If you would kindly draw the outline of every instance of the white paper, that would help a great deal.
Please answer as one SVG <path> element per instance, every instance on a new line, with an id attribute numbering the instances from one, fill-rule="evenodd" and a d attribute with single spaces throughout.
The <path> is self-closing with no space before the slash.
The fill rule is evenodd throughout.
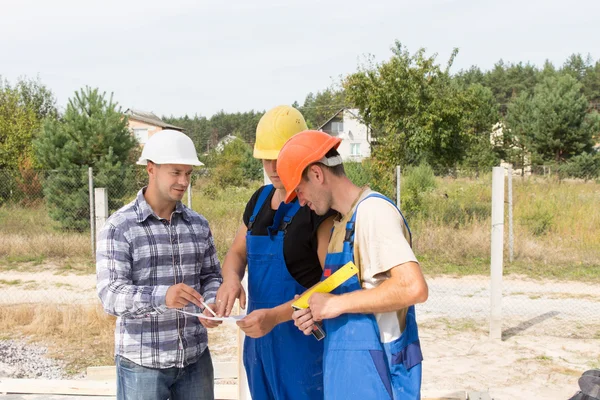
<path id="1" fill-rule="evenodd" d="M 183 310 L 177 309 L 175 310 L 184 314 L 195 316 L 204 319 L 216 321 L 221 321 L 236 322 L 244 318 L 247 315 L 232 315 L 228 317 L 217 317 L 207 316 L 201 313 L 197 313 L 185 311 Z"/>

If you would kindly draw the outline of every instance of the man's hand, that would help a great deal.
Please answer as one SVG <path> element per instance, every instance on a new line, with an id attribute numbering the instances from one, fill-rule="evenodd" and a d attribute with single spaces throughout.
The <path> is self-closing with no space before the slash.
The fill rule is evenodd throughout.
<path id="1" fill-rule="evenodd" d="M 203 297 L 193 288 L 183 283 L 179 283 L 168 288 L 166 293 L 165 300 L 166 306 L 169 308 L 182 308 L 186 306 L 190 303 L 192 303 L 201 309 L 203 307 L 201 303 L 203 301 Z"/>
<path id="2" fill-rule="evenodd" d="M 217 315 L 229 317 L 236 299 L 239 298 L 240 306 L 244 310 L 246 306 L 246 295 L 240 280 L 235 278 L 225 279 L 216 293 L 217 305 L 216 311 Z"/>
<path id="3" fill-rule="evenodd" d="M 329 294 L 331 293 L 313 293 L 309 299 L 308 302 L 314 321 L 321 321 L 325 319 L 335 318 L 345 312 L 339 304 L 339 300 L 340 296 Z"/>
<path id="4" fill-rule="evenodd" d="M 300 330 L 306 335 L 310 335 L 312 333 L 314 322 L 313 317 L 309 308 L 305 309 L 295 310 L 292 315 L 292 318 L 296 327 Z"/>
<path id="5" fill-rule="evenodd" d="M 199 317 L 199 320 L 202 325 L 207 329 L 216 327 L 222 323 L 222 321 L 217 321 L 204 319 Z M 211 317 L 215 317 L 214 316 L 208 309 L 203 310 L 203 315 Z M 212 304 L 207 304 L 208 308 L 209 308 L 214 311 L 215 311 L 216 307 L 215 303 L 210 303 Z"/>
<path id="6" fill-rule="evenodd" d="M 277 325 L 277 321 L 271 309 L 258 309 L 249 314 L 241 320 L 236 323 L 244 332 L 248 336 L 254 338 L 258 338 L 266 335 Z"/>

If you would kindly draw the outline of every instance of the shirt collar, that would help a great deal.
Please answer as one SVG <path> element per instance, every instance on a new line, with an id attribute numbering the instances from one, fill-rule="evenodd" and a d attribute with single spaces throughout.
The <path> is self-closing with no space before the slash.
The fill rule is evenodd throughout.
<path id="1" fill-rule="evenodd" d="M 138 193 L 135 200 L 137 212 L 137 222 L 140 223 L 144 222 L 148 217 L 152 216 L 159 220 L 160 219 L 147 202 L 144 196 L 147 186 L 141 189 Z M 189 209 L 183 205 L 181 201 L 177 201 L 174 213 L 177 214 L 181 214 L 184 220 L 190 222 Z"/>

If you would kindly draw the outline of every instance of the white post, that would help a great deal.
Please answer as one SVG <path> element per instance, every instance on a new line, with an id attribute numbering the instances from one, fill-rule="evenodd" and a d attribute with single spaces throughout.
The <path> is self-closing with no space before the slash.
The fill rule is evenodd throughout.
<path id="1" fill-rule="evenodd" d="M 187 189 L 187 196 L 188 208 L 191 209 L 192 209 L 192 189 L 191 180 L 190 182 Z"/>
<path id="2" fill-rule="evenodd" d="M 251 400 L 251 395 L 249 391 L 249 387 L 245 368 L 243 364 L 243 360 L 244 344 L 245 335 L 243 331 L 238 328 L 238 400 Z M 246 307 L 248 307 L 248 302 L 249 298 L 248 293 L 248 280 L 246 273 L 242 281 L 242 285 L 247 297 Z M 239 308 L 240 312 L 241 314 L 241 308 Z"/>
<path id="3" fill-rule="evenodd" d="M 512 184 L 513 180 L 513 173 L 512 164 L 508 166 L 508 221 L 509 227 L 508 225 L 509 235 L 509 262 L 512 263 L 514 259 L 514 242 L 513 219 L 513 188 Z"/>
<path id="4" fill-rule="evenodd" d="M 490 290 L 491 296 L 490 335 L 490 339 L 501 339 L 502 308 L 501 304 L 502 292 L 503 256 L 504 199 L 504 167 L 494 167 L 492 179 L 492 219 L 491 242 L 491 286 Z"/>
<path id="5" fill-rule="evenodd" d="M 108 218 L 108 197 L 106 188 L 94 188 L 95 204 L 95 224 L 97 228 L 97 233 L 101 230 L 105 223 Z"/>
<path id="6" fill-rule="evenodd" d="M 88 171 L 88 182 L 89 196 L 90 218 L 90 235 L 91 241 L 92 257 L 95 257 L 96 235 L 95 228 L 94 199 L 93 174 L 93 168 L 89 166 Z"/>
<path id="7" fill-rule="evenodd" d="M 270 178 L 268 176 L 265 169 L 263 167 L 263 177 L 264 185 L 268 185 L 271 184 Z"/>
<path id="8" fill-rule="evenodd" d="M 396 200 L 397 206 L 400 210 L 401 206 L 401 168 L 400 166 L 396 166 Z"/>

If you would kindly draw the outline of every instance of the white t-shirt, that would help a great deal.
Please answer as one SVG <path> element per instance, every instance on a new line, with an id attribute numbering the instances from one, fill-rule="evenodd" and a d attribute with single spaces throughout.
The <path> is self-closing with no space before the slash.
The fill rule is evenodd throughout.
<path id="1" fill-rule="evenodd" d="M 355 221 L 354 250 L 355 263 L 359 269 L 361 284 L 364 289 L 370 289 L 376 287 L 389 277 L 389 271 L 395 267 L 408 262 L 418 262 L 409 243 L 409 232 L 402 217 L 394 205 L 386 200 L 376 197 L 371 197 L 361 202 Z M 404 328 L 407 308 L 395 312 L 379 313 L 374 314 L 379 326 L 381 341 L 385 343 L 399 338 Z M 365 188 L 349 212 L 334 223 L 334 229 L 330 242 L 328 251 L 332 253 L 342 251 L 346 225 L 356 209 L 358 203 L 374 191 Z"/>

